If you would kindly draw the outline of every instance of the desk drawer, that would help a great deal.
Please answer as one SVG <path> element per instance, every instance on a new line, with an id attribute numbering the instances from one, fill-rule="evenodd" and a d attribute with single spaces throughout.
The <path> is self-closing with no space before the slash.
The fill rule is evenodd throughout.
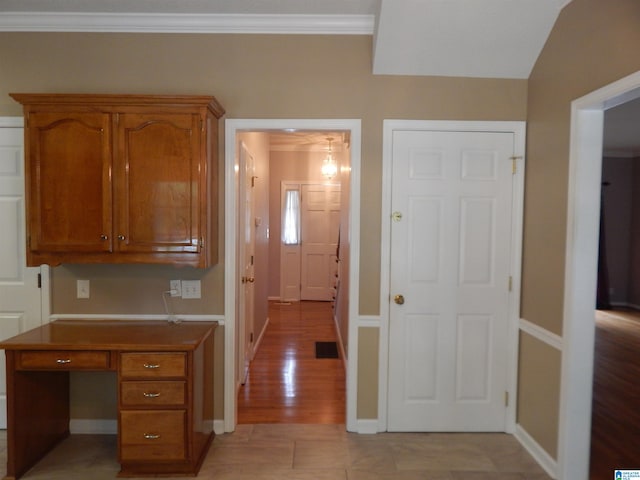
<path id="1" fill-rule="evenodd" d="M 21 351 L 18 355 L 18 369 L 27 370 L 108 370 L 110 366 L 110 352 L 106 351 Z"/>
<path id="2" fill-rule="evenodd" d="M 131 461 L 170 460 L 184 460 L 186 456 L 185 440 L 186 436 L 186 410 L 125 411 L 120 412 L 120 462 Z"/>
<path id="3" fill-rule="evenodd" d="M 156 378 L 171 377 L 186 377 L 186 354 L 177 352 L 163 353 L 158 353 L 150 352 L 148 353 L 122 353 L 120 359 L 120 372 L 122 377 Z"/>
<path id="4" fill-rule="evenodd" d="M 186 383 L 182 381 L 124 381 L 121 384 L 121 405 L 126 406 L 183 406 L 186 401 Z"/>

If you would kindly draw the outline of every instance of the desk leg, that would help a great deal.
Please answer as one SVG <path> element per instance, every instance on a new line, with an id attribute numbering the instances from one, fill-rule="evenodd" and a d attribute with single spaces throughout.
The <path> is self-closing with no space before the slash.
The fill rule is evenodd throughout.
<path id="1" fill-rule="evenodd" d="M 19 371 L 15 369 L 17 352 L 6 349 L 7 411 L 7 472 L 5 480 L 14 480 L 23 475 L 57 444 L 69 435 L 69 372 Z"/>

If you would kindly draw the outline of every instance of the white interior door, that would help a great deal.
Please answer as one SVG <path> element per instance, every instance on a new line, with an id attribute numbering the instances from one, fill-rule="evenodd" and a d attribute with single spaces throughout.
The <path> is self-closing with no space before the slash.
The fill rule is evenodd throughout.
<path id="1" fill-rule="evenodd" d="M 238 238 L 241 263 L 241 271 L 239 277 L 241 283 L 238 290 L 240 294 L 240 310 L 239 314 L 240 330 L 239 340 L 241 344 L 238 350 L 241 356 L 238 363 L 241 367 L 240 376 L 241 384 L 245 383 L 253 353 L 254 298 L 255 235 L 255 199 L 254 190 L 256 178 L 255 173 L 255 161 L 245 144 L 241 142 L 239 163 L 240 169 L 240 192 L 239 213 L 240 217 Z"/>
<path id="2" fill-rule="evenodd" d="M 27 268 L 25 250 L 24 174 L 23 131 L 22 124 L 14 119 L 0 119 L 0 226 L 0 300 L 0 339 L 5 339 L 40 325 L 42 321 L 42 303 L 38 276 L 41 268 Z M 0 428 L 6 428 L 6 399 L 5 354 L 0 352 Z"/>
<path id="3" fill-rule="evenodd" d="M 336 253 L 339 236 L 340 216 L 340 185 L 312 184 L 302 185 L 301 228 L 301 275 L 300 279 L 301 289 L 301 300 L 329 301 L 333 299 L 335 274 L 337 270 Z"/>
<path id="4" fill-rule="evenodd" d="M 280 269 L 280 276 L 281 280 L 280 291 L 280 297 L 283 302 L 296 302 L 300 300 L 300 200 L 301 191 L 299 183 L 283 182 L 281 186 L 281 208 L 282 216 L 281 229 L 282 233 L 280 241 L 281 248 Z"/>
<path id="5" fill-rule="evenodd" d="M 508 325 L 510 286 L 514 134 L 499 132 L 398 131 L 393 132 L 392 189 L 392 209 L 390 271 L 388 429 L 394 431 L 504 431 L 506 426 L 505 396 L 508 383 Z"/>

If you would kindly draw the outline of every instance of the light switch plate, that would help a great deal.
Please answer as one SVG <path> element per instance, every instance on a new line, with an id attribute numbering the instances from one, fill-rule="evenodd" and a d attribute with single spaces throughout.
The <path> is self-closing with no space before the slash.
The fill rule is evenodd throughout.
<path id="1" fill-rule="evenodd" d="M 170 293 L 171 297 L 181 297 L 182 295 L 182 287 L 181 280 L 170 280 Z"/>
<path id="2" fill-rule="evenodd" d="M 88 280 L 77 280 L 77 298 L 80 299 L 89 299 L 90 297 L 90 281 Z"/>
<path id="3" fill-rule="evenodd" d="M 197 299 L 201 298 L 201 280 L 182 280 L 182 299 Z"/>

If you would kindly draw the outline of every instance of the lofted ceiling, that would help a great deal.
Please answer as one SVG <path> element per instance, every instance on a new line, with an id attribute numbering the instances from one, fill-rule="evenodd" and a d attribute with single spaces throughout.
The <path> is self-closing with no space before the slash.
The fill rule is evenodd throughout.
<path id="1" fill-rule="evenodd" d="M 560 12 L 572 0 L 1 0 L 0 5 L 0 31 L 62 31 L 218 33 L 319 34 L 373 35 L 372 73 L 378 75 L 422 75 L 527 79 Z M 640 153 L 640 118 L 638 101 L 607 111 L 605 131 L 605 148 L 611 151 Z M 316 143 L 326 143 L 326 132 L 313 136 L 309 131 L 292 134 L 272 135 L 273 148 L 299 148 Z"/>
<path id="2" fill-rule="evenodd" d="M 108 31 L 185 32 L 366 34 L 374 36 L 373 73 L 383 75 L 424 75 L 507 78 L 527 78 L 561 10 L 570 0 L 157 0 L 1 0 L 0 5 L 0 31 Z"/>

